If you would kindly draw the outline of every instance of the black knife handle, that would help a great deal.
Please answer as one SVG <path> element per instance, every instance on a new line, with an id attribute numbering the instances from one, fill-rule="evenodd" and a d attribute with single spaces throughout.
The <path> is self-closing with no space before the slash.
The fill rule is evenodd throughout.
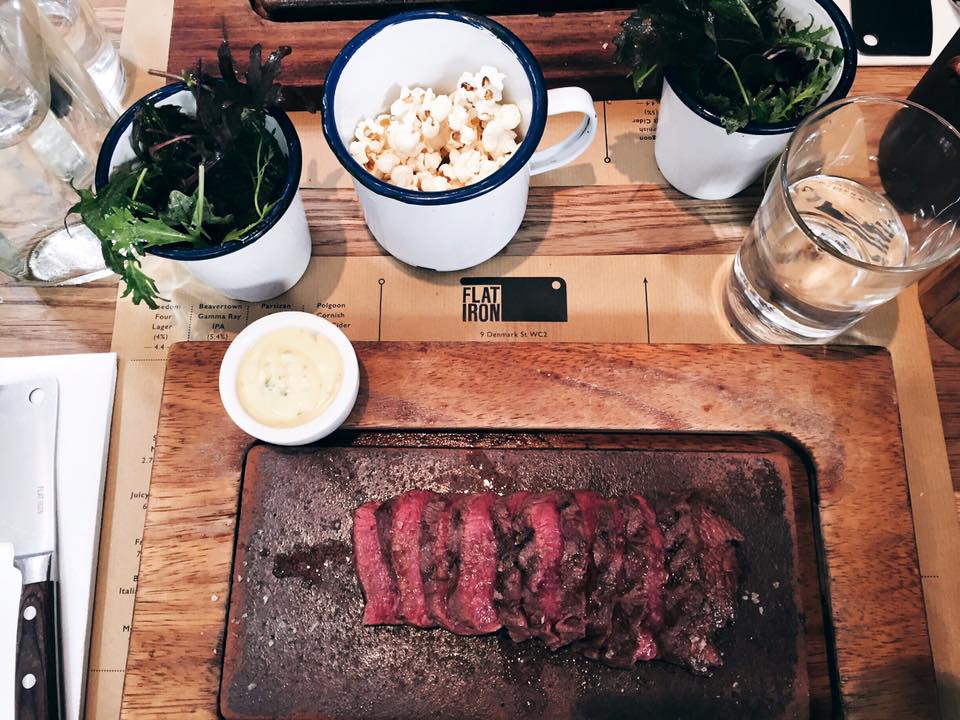
<path id="1" fill-rule="evenodd" d="M 25 585 L 22 589 L 18 623 L 15 686 L 15 720 L 61 720 L 60 708 L 61 696 L 59 665 L 59 642 L 56 582 L 46 581 Z"/>

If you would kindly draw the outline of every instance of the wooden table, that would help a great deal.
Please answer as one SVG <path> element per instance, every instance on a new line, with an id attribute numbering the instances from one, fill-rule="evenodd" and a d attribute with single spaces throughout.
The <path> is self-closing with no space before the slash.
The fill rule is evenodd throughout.
<path id="1" fill-rule="evenodd" d="M 560 223 L 574 196 L 582 209 L 583 202 L 591 203 L 591 224 L 604 223 L 605 218 L 622 231 L 608 237 L 602 247 L 582 235 L 575 221 L 570 235 L 553 233 L 547 241 L 525 232 L 504 251 L 508 254 L 526 255 L 532 252 L 548 255 L 655 253 L 734 253 L 740 241 L 735 237 L 717 238 L 704 224 L 692 228 L 684 220 L 684 209 L 697 206 L 698 216 L 711 209 L 670 190 L 648 186 L 534 189 L 555 196 L 551 217 L 529 218 L 534 223 Z M 17 286 L 0 274 L 0 356 L 14 356 L 109 351 L 116 301 L 116 280 L 106 280 L 79 287 L 41 288 Z M 383 253 L 366 230 L 352 191 L 307 189 L 301 191 L 315 232 L 314 255 L 374 255 Z M 927 329 L 954 486 L 956 507 L 960 516 L 960 352 Z M 880 94 L 906 96 L 925 70 L 915 67 L 860 68 L 851 95 Z M 117 44 L 122 27 L 126 0 L 91 0 L 99 18 Z M 714 206 L 725 220 L 747 225 L 759 201 L 747 190 L 747 195 Z M 666 244 L 661 237 L 651 241 L 635 230 L 654 225 L 677 227 Z M 334 232 L 322 232 L 325 225 Z"/>
<path id="2" fill-rule="evenodd" d="M 549 210 L 531 214 L 516 240 L 504 252 L 513 255 L 636 254 L 649 253 L 734 253 L 760 199 L 753 190 L 733 200 L 716 203 L 695 202 L 669 189 L 652 186 L 621 186 L 617 187 L 535 188 L 530 192 L 550 196 Z M 116 280 L 107 280 L 79 287 L 37 288 L 16 285 L 0 276 L 0 357 L 62 353 L 101 352 L 110 350 L 117 291 Z M 383 253 L 367 232 L 352 190 L 304 189 L 302 193 L 314 234 L 315 256 L 376 255 Z M 934 368 L 958 514 L 960 510 L 960 350 L 953 348 L 928 329 L 928 338 Z M 861 68 L 851 95 L 882 94 L 905 96 L 921 77 L 924 68 Z M 101 21 L 118 42 L 126 0 L 92 0 Z M 583 231 L 586 223 L 606 228 L 602 246 Z M 654 227 L 672 229 L 669 233 L 643 232 Z M 542 230 L 548 223 L 552 229 L 545 240 Z M 710 222 L 723 222 L 722 232 Z"/>
<path id="3" fill-rule="evenodd" d="M 38 288 L 17 285 L 0 276 L 0 356 L 17 356 L 110 351 L 118 282 L 105 280 L 78 287 Z M 677 232 L 668 243 L 644 240 L 641 235 L 628 229 L 608 239 L 603 246 L 583 237 L 576 227 L 569 236 L 555 234 L 543 242 L 521 228 L 521 237 L 507 248 L 505 254 L 526 255 L 533 251 L 546 255 L 659 253 L 733 253 L 738 245 L 738 240 L 697 236 L 698 230 L 683 226 L 679 209 L 693 202 L 668 189 L 652 187 L 634 188 L 584 188 L 532 189 L 531 193 L 548 193 L 555 197 L 550 218 L 535 218 L 536 225 L 560 221 L 565 212 L 562 198 L 596 199 L 596 213 L 591 215 L 592 223 L 623 223 L 623 215 L 633 215 L 632 229 L 651 224 L 654 213 L 673 211 Z M 303 195 L 312 227 L 338 228 L 335 232 L 315 236 L 313 255 L 328 256 L 383 254 L 366 231 L 352 190 L 301 190 Z M 927 328 L 955 494 L 956 507 L 960 517 L 960 353 Z M 759 202 L 754 196 L 723 203 L 746 225 Z M 637 202 L 650 202 L 648 210 Z"/>

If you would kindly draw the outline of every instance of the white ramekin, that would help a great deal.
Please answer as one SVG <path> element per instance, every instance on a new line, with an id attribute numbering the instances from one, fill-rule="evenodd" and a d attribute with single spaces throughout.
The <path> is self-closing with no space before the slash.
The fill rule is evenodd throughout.
<path id="1" fill-rule="evenodd" d="M 265 442 L 288 446 L 308 444 L 325 437 L 341 426 L 354 408 L 359 388 L 359 366 L 352 344 L 341 330 L 325 319 L 306 312 L 281 312 L 266 316 L 249 325 L 231 342 L 222 361 L 219 377 L 219 390 L 222 404 L 233 422 L 245 432 Z M 241 360 L 259 339 L 272 332 L 291 328 L 301 328 L 315 332 L 329 339 L 337 349 L 343 365 L 343 375 L 341 387 L 332 402 L 320 416 L 302 425 L 289 428 L 270 427 L 255 420 L 243 409 L 237 394 L 237 376 Z"/>

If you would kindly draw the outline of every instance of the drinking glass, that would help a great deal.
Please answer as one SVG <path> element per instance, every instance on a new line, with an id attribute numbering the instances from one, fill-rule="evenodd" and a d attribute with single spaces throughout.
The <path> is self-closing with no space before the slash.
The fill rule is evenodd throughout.
<path id="1" fill-rule="evenodd" d="M 63 75 L 49 63 L 30 5 L 13 0 L 0 1 L 0 271 L 18 281 L 47 284 L 85 281 L 105 274 L 98 240 L 79 221 L 65 228 L 66 213 L 77 197 L 71 186 L 82 187 L 89 185 L 93 174 L 96 135 L 90 136 L 90 128 L 99 127 L 84 107 L 55 77 Z"/>
<path id="2" fill-rule="evenodd" d="M 723 298 L 729 321 L 740 334 L 754 342 L 787 343 L 817 343 L 829 341 L 933 269 L 951 259 L 960 249 L 960 133 L 940 116 L 910 101 L 879 97 L 841 99 L 816 111 L 798 127 L 782 156 L 748 234 L 734 260 Z"/>
<path id="3" fill-rule="evenodd" d="M 121 108 L 126 86 L 126 76 L 118 53 L 103 30 L 87 0 L 36 0 L 38 8 L 58 31 L 80 64 L 91 77 L 107 107 L 117 116 Z"/>

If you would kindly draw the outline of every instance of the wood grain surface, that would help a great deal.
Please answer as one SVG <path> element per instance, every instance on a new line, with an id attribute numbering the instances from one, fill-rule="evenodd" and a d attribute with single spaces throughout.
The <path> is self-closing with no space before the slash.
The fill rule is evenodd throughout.
<path id="1" fill-rule="evenodd" d="M 371 23 L 365 20 L 286 22 L 273 22 L 259 15 L 247 0 L 176 0 L 175 4 L 167 70 L 176 73 L 195 64 L 198 58 L 215 63 L 217 46 L 225 31 L 235 47 L 246 48 L 257 42 L 270 46 L 290 45 L 295 51 L 284 63 L 284 82 L 301 87 L 319 87 L 334 56 L 356 34 Z M 612 41 L 629 10 L 606 10 L 591 12 L 568 12 L 558 16 L 535 14 L 497 16 L 493 18 L 515 32 L 530 48 L 542 66 L 549 86 L 580 83 L 592 90 L 606 90 L 608 98 L 629 96 L 631 89 L 624 69 L 613 63 L 615 47 Z M 906 96 L 922 75 L 921 67 L 894 68 L 861 68 L 850 95 L 880 94 Z"/>
<path id="2" fill-rule="evenodd" d="M 516 238 L 503 252 L 510 255 L 552 255 L 654 253 L 731 253 L 737 249 L 760 199 L 751 191 L 726 201 L 695 201 L 670 189 L 647 185 L 582 188 L 531 188 L 529 212 Z M 116 281 L 102 281 L 79 287 L 42 288 L 18 285 L 0 275 L 0 355 L 9 356 L 62 353 L 105 352 L 109 350 L 117 295 Z M 313 254 L 319 256 L 380 255 L 385 254 L 366 229 L 354 194 L 351 190 L 302 189 L 313 238 Z M 960 352 L 927 329 L 954 486 L 958 515 L 960 511 Z M 604 235 L 598 242 L 594 227 L 604 227 Z M 581 202 L 592 207 L 589 216 Z"/>
<path id="3" fill-rule="evenodd" d="M 334 57 L 349 40 L 371 22 L 366 20 L 275 22 L 258 15 L 248 0 L 176 0 L 167 69 L 172 73 L 194 65 L 199 57 L 216 63 L 216 47 L 225 32 L 235 47 L 246 49 L 258 41 L 272 47 L 287 45 L 296 50 L 284 63 L 284 83 L 302 87 L 315 87 L 319 85 Z M 612 41 L 629 10 L 564 13 L 562 23 L 547 14 L 512 15 L 493 17 L 520 37 L 536 56 L 549 83 L 555 85 L 592 79 L 615 80 L 623 90 L 630 90 L 625 70 L 614 65 L 615 46 Z"/>
<path id="4" fill-rule="evenodd" d="M 619 232 L 619 221 L 607 232 L 618 239 L 599 244 L 591 237 L 572 235 L 564 243 L 539 240 L 547 228 L 534 226 L 529 216 L 521 230 L 525 252 L 564 254 L 685 252 L 690 253 L 727 253 L 735 251 L 760 200 L 751 189 L 729 201 L 701 204 L 671 190 L 648 186 L 594 189 L 601 208 L 616 195 L 625 196 L 627 202 L 614 205 L 628 221 L 660 229 L 655 238 L 632 231 Z M 116 281 L 103 281 L 79 287 L 37 288 L 15 284 L 0 273 L 0 356 L 22 356 L 38 354 L 109 352 L 116 304 Z M 347 191 L 302 190 L 313 232 L 315 255 L 384 254 L 364 227 L 355 224 L 361 219 L 356 205 L 347 211 L 354 219 L 345 229 L 324 223 L 323 211 L 342 208 L 344 192 L 352 204 L 356 199 Z M 955 492 L 957 513 L 960 517 L 960 352 L 927 329 Z M 907 95 L 923 74 L 924 67 L 860 67 L 851 94 Z M 97 16 L 115 45 L 119 45 L 127 0 L 90 0 Z M 569 192 L 577 188 L 543 189 L 551 199 L 539 212 L 552 219 L 554 193 Z M 728 217 L 726 223 L 697 210 L 703 205 L 715 205 Z M 678 211 L 684 202 L 690 203 L 691 215 Z M 521 252 L 516 241 L 507 247 L 506 252 Z M 660 214 L 665 208 L 676 210 L 668 218 Z M 648 206 L 643 200 L 658 199 L 660 204 Z M 532 198 L 541 190 L 531 189 Z M 538 210 L 534 202 L 530 214 Z"/>
<path id="5" fill-rule="evenodd" d="M 937 717 L 937 699 L 919 578 L 891 364 L 887 351 L 874 348 L 785 348 L 773 346 L 516 345 L 437 343 L 356 343 L 361 369 L 360 399 L 346 426 L 358 429 L 421 429 L 662 430 L 674 432 L 772 432 L 803 446 L 818 480 L 819 520 L 843 705 L 848 718 Z M 225 344 L 191 342 L 173 346 L 167 368 L 124 696 L 123 717 L 154 718 L 176 714 L 215 718 L 243 459 L 252 441 L 230 422 L 216 398 L 217 376 Z"/>
<path id="6" fill-rule="evenodd" d="M 960 262 L 954 262 L 933 272 L 920 282 L 920 303 L 928 323 L 940 336 L 956 348 L 960 348 Z"/>
<path id="7" fill-rule="evenodd" d="M 645 193 L 632 203 L 617 204 L 621 217 L 608 231 L 617 240 L 597 242 L 593 234 L 578 237 L 570 233 L 562 243 L 548 232 L 553 212 L 550 192 L 563 193 L 568 189 L 545 190 L 544 205 L 539 211 L 545 219 L 534 225 L 529 218 L 523 229 L 525 252 L 564 254 L 588 254 L 600 252 L 680 252 L 727 253 L 735 250 L 757 203 L 755 195 L 716 204 L 730 214 L 726 223 L 712 221 L 712 217 L 697 215 L 697 203 L 690 201 L 690 214 L 677 210 L 685 199 L 665 189 L 629 187 L 597 191 L 602 195 Z M 11 356 L 58 353 L 109 351 L 116 298 L 116 281 L 104 281 L 76 288 L 35 288 L 16 285 L 0 276 L 0 355 Z M 956 500 L 956 509 L 960 514 L 960 353 L 928 328 L 927 336 L 933 363 Z M 362 228 L 350 227 L 346 235 L 332 223 L 325 223 L 317 211 L 311 213 L 315 254 L 369 254 L 381 252 Z M 860 68 L 852 94 L 872 93 L 905 96 L 925 71 L 919 67 Z M 127 0 L 90 0 L 114 42 L 118 42 Z M 316 208 L 342 205 L 335 191 L 307 191 L 304 199 Z M 621 220 L 659 228 L 656 233 L 617 232 Z M 660 203 L 656 210 L 645 205 L 650 199 Z M 658 215 L 670 207 L 677 211 L 665 217 Z M 189 543 L 179 557 L 189 557 Z M 210 515 L 220 518 L 215 506 Z M 178 628 L 170 627 L 172 636 Z"/>

